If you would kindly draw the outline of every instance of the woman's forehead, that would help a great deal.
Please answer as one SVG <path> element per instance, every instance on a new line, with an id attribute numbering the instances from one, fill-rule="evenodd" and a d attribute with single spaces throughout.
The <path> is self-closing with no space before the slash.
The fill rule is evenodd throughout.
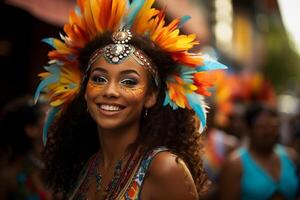
<path id="1" fill-rule="evenodd" d="M 96 69 L 102 69 L 108 73 L 121 73 L 125 71 L 135 71 L 139 74 L 141 75 L 145 74 L 146 76 L 147 72 L 147 71 L 131 57 L 128 57 L 124 62 L 116 64 L 114 64 L 107 62 L 105 58 L 102 56 L 95 62 L 94 62 L 91 68 L 91 71 L 93 71 Z"/>

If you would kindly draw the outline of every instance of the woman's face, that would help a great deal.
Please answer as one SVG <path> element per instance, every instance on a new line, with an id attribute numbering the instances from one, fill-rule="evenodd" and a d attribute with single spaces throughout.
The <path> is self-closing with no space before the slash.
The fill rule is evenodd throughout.
<path id="1" fill-rule="evenodd" d="M 109 64 L 102 56 L 91 66 L 91 70 L 86 89 L 85 97 L 89 113 L 101 129 L 117 129 L 133 125 L 139 123 L 143 107 L 148 108 L 154 105 L 156 101 L 156 97 L 153 92 L 150 92 L 149 87 L 149 80 L 150 76 L 146 70 L 136 62 L 133 58 L 129 57 L 125 62 L 118 64 Z"/>
<path id="2" fill-rule="evenodd" d="M 256 119 L 252 127 L 252 132 L 251 139 L 257 146 L 266 149 L 274 148 L 272 147 L 278 142 L 279 136 L 279 124 L 280 126 L 279 120 L 277 116 L 274 116 L 266 112 L 262 112 Z"/>

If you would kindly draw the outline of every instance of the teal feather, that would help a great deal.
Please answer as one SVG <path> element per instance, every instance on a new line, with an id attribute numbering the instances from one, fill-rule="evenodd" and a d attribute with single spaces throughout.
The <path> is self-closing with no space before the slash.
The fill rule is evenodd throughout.
<path id="1" fill-rule="evenodd" d="M 53 121 L 57 115 L 57 113 L 61 110 L 60 107 L 52 107 L 48 112 L 46 117 L 45 122 L 43 129 L 43 142 L 44 146 L 46 145 L 47 141 L 48 130 Z"/>
<path id="2" fill-rule="evenodd" d="M 180 77 L 187 83 L 191 83 L 192 85 L 193 81 L 194 73 L 196 73 L 198 72 L 194 69 L 190 67 L 182 66 L 181 67 Z"/>
<path id="3" fill-rule="evenodd" d="M 42 80 L 39 84 L 36 90 L 34 97 L 34 102 L 37 102 L 38 98 L 39 98 L 40 94 L 43 90 L 45 88 L 50 84 L 54 83 L 59 81 L 60 72 L 60 68 L 56 65 L 52 65 L 47 67 L 43 67 L 52 74 L 48 77 Z"/>
<path id="4" fill-rule="evenodd" d="M 78 16 L 82 16 L 82 14 L 81 10 L 79 6 L 75 6 L 75 9 L 74 10 L 76 15 Z"/>
<path id="5" fill-rule="evenodd" d="M 43 68 L 50 72 L 55 76 L 60 76 L 61 70 L 60 66 L 59 64 L 61 63 L 57 63 L 53 64 L 49 66 L 46 66 Z"/>
<path id="6" fill-rule="evenodd" d="M 165 91 L 165 98 L 163 104 L 163 106 L 165 106 L 169 104 L 170 100 L 170 99 L 169 95 L 167 91 Z"/>
<path id="7" fill-rule="evenodd" d="M 41 40 L 43 41 L 42 42 L 46 43 L 47 44 L 56 49 L 56 48 L 54 44 L 54 38 L 45 38 Z"/>
<path id="8" fill-rule="evenodd" d="M 191 16 L 186 15 L 182 17 L 181 16 L 180 21 L 177 27 L 180 28 L 182 28 L 185 24 L 187 21 L 191 19 Z"/>
<path id="9" fill-rule="evenodd" d="M 206 106 L 203 100 L 204 99 L 203 96 L 199 95 L 195 93 L 191 93 L 193 94 L 187 94 L 186 96 L 188 100 L 188 102 L 192 109 L 194 110 L 200 121 L 200 134 L 203 131 L 206 125 L 206 112 L 205 108 Z"/>
<path id="10" fill-rule="evenodd" d="M 196 70 L 199 72 L 214 70 L 225 69 L 229 68 L 227 66 L 217 61 L 210 59 L 206 59 L 204 60 L 204 64 L 205 65 L 196 67 Z"/>
<path id="11" fill-rule="evenodd" d="M 70 89 L 73 89 L 78 86 L 77 85 L 76 83 L 70 83 L 69 86 Z"/>
<path id="12" fill-rule="evenodd" d="M 49 45 L 55 49 L 57 49 L 57 47 L 56 47 L 54 42 L 55 38 L 46 38 L 42 39 L 43 42 Z M 71 54 L 67 54 L 66 58 L 70 61 L 76 61 L 77 59 L 77 58 L 74 54 L 70 53 Z"/>
<path id="13" fill-rule="evenodd" d="M 145 2 L 145 0 L 133 0 L 131 4 L 130 3 L 129 12 L 125 20 L 125 25 L 129 28 L 131 27 L 137 15 L 141 9 Z"/>
<path id="14" fill-rule="evenodd" d="M 167 106 L 167 105 L 171 106 L 173 110 L 179 109 L 178 108 L 178 106 L 171 100 L 167 91 L 165 93 L 165 97 L 164 101 L 163 106 Z"/>

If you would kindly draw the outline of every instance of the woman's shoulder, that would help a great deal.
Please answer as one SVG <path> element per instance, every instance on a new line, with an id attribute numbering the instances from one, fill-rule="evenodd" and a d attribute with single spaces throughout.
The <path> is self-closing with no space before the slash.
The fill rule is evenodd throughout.
<path id="1" fill-rule="evenodd" d="M 172 153 L 169 151 L 164 151 L 159 153 L 154 157 L 149 169 L 149 170 L 153 175 L 153 176 L 161 178 L 166 175 L 169 175 L 175 172 L 180 171 L 184 168 L 186 167 L 186 165 L 178 156 L 173 153 Z"/>
<path id="2" fill-rule="evenodd" d="M 240 147 L 229 154 L 225 160 L 223 164 L 223 166 L 222 170 L 225 171 L 226 171 L 226 173 L 230 172 L 238 174 L 241 174 L 243 166 L 242 165 L 242 161 L 243 157 L 247 154 L 247 149 L 244 147 Z"/>
<path id="3" fill-rule="evenodd" d="M 196 199 L 197 193 L 196 187 L 191 174 L 187 166 L 184 161 L 174 154 L 169 151 L 162 151 L 157 154 L 153 159 L 149 167 L 148 175 L 149 175 L 148 179 L 148 183 L 153 190 L 153 194 L 157 195 L 158 200 L 159 199 L 169 198 L 174 199 Z"/>
<path id="4" fill-rule="evenodd" d="M 299 156 L 295 149 L 292 148 L 292 147 L 281 145 L 277 145 L 276 148 L 278 150 L 283 150 L 283 154 L 286 154 L 289 160 L 290 159 L 293 163 L 294 164 L 299 164 L 300 160 Z"/>

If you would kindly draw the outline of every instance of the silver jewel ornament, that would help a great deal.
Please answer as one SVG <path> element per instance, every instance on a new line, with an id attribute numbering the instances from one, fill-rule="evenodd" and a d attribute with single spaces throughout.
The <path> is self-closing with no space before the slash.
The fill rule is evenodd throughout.
<path id="1" fill-rule="evenodd" d="M 128 30 L 121 30 L 117 32 L 113 32 L 112 39 L 114 43 L 115 44 L 111 44 L 105 47 L 104 52 L 104 56 L 106 60 L 110 63 L 114 64 L 118 64 L 124 62 L 134 51 L 135 50 L 133 46 L 126 44 L 131 40 L 132 36 L 131 32 Z"/>

